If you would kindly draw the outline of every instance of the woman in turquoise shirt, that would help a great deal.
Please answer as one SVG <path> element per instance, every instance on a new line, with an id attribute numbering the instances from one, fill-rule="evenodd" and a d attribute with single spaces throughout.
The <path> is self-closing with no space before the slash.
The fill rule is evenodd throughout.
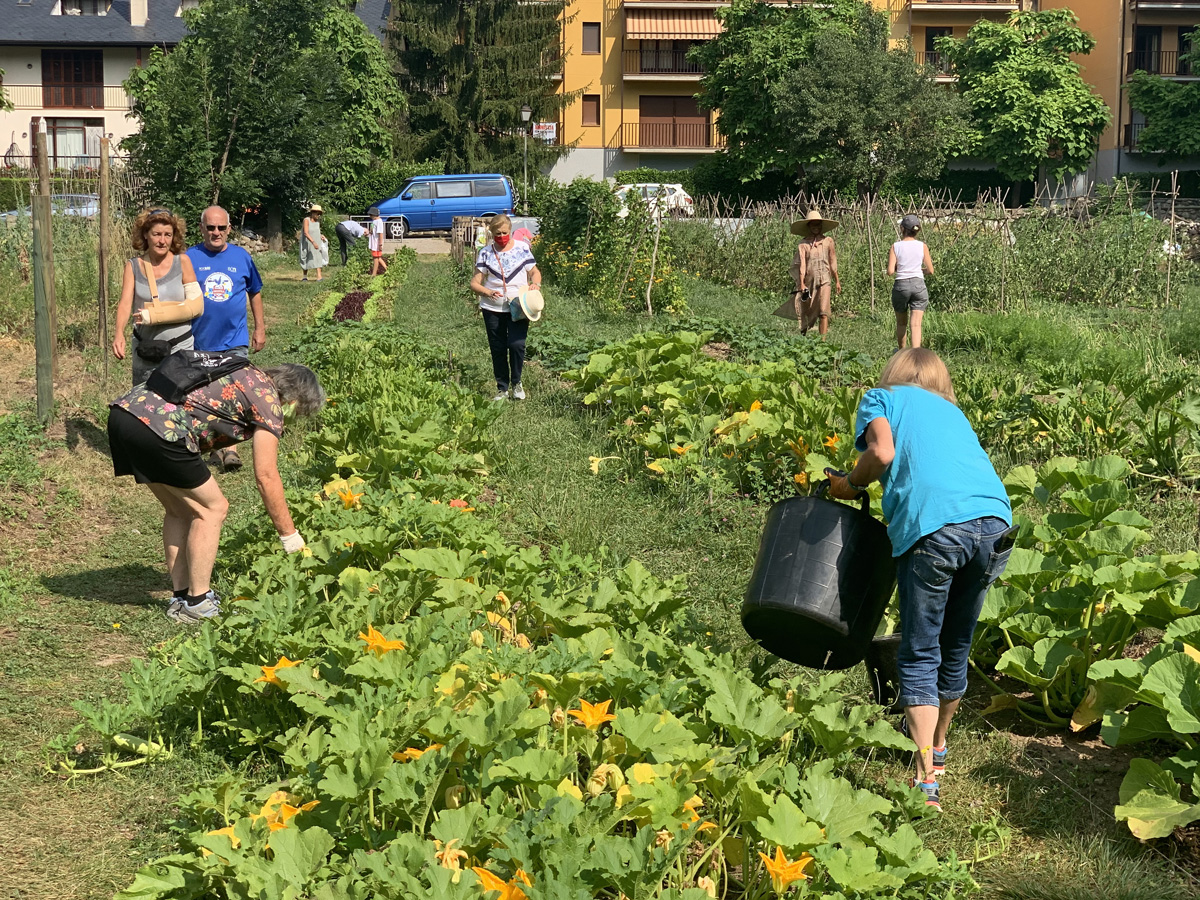
<path id="1" fill-rule="evenodd" d="M 855 432 L 860 458 L 848 477 L 829 470 L 831 498 L 854 499 L 877 478 L 883 486 L 883 509 L 897 567 L 902 642 L 898 656 L 900 703 L 905 709 L 907 728 L 917 747 L 915 784 L 925 792 L 928 804 L 940 808 L 940 776 L 946 771 L 946 731 L 966 689 L 968 659 L 974 631 L 988 589 L 1002 572 L 1012 549 L 1012 513 L 1006 491 L 966 417 L 957 406 L 948 370 L 935 353 L 923 347 L 897 351 L 882 371 L 878 387 L 866 392 L 858 410 Z"/>

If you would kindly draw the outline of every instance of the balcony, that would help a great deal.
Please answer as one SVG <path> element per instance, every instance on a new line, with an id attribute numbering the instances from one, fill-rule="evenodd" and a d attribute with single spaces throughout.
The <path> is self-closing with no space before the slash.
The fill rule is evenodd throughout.
<path id="1" fill-rule="evenodd" d="M 939 52 L 929 51 L 922 52 L 918 51 L 915 55 L 915 60 L 918 66 L 929 66 L 934 72 L 935 81 L 953 81 L 958 78 L 954 73 L 950 60 L 947 54 Z"/>
<path id="2" fill-rule="evenodd" d="M 1128 152 L 1132 153 L 1155 152 L 1153 151 L 1145 151 L 1139 145 L 1139 141 L 1140 133 L 1146 128 L 1146 123 L 1130 123 L 1124 125 L 1124 132 L 1122 146 Z"/>
<path id="3" fill-rule="evenodd" d="M 1130 76 L 1136 71 L 1141 71 L 1167 78 L 1191 79 L 1197 76 L 1188 60 L 1181 58 L 1178 51 L 1132 51 L 1126 53 L 1126 77 Z"/>
<path id="4" fill-rule="evenodd" d="M 133 108 L 132 100 L 121 85 L 53 84 L 5 84 L 4 88 L 15 109 L 22 110 L 103 110 L 128 111 Z"/>
<path id="5" fill-rule="evenodd" d="M 1173 11 L 1200 11 L 1200 0 L 1131 0 L 1131 5 L 1144 10 Z"/>
<path id="6" fill-rule="evenodd" d="M 688 60 L 688 51 L 650 49 L 624 49 L 623 54 L 623 73 L 626 79 L 676 80 L 695 80 L 704 74 L 704 69 L 698 64 Z"/>
<path id="7" fill-rule="evenodd" d="M 622 124 L 620 134 L 620 147 L 624 149 L 655 153 L 704 153 L 713 152 L 725 146 L 725 137 L 718 133 L 715 123 L 691 120 L 675 121 L 654 121 Z"/>
<path id="8" fill-rule="evenodd" d="M 915 12 L 971 11 L 983 13 L 990 12 L 1008 12 L 1017 11 L 1020 7 L 1019 3 L 1012 0 L 909 0 L 907 5 Z"/>

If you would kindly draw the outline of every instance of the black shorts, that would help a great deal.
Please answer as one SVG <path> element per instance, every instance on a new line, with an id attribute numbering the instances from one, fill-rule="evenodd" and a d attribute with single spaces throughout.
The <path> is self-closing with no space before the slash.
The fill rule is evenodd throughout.
<path id="1" fill-rule="evenodd" d="M 193 489 L 206 483 L 212 476 L 200 455 L 189 450 L 183 441 L 173 442 L 161 437 L 131 413 L 119 407 L 113 407 L 109 411 L 108 432 L 115 476 L 132 475 L 138 484 L 161 484 L 180 489 Z"/>

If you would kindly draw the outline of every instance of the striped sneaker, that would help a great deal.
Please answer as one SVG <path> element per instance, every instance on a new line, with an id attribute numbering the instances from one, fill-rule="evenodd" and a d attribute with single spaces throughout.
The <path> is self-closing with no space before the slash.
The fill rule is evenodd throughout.
<path id="1" fill-rule="evenodd" d="M 910 786 L 921 790 L 926 796 L 926 805 L 941 810 L 940 797 L 940 786 L 938 781 L 919 781 L 914 777 L 910 782 Z"/>
<path id="2" fill-rule="evenodd" d="M 933 774 L 940 777 L 946 773 L 945 763 L 948 751 L 948 747 L 944 746 L 940 748 L 932 747 L 932 764 L 931 769 Z"/>

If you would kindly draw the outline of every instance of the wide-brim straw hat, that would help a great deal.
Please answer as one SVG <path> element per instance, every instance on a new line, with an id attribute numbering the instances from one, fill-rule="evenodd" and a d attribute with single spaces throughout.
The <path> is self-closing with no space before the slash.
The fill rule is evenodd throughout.
<path id="1" fill-rule="evenodd" d="M 540 320 L 544 307 L 544 300 L 541 290 L 529 288 L 520 292 L 517 299 L 526 318 L 531 322 L 536 322 Z"/>
<path id="2" fill-rule="evenodd" d="M 309 212 L 322 213 L 324 212 L 323 207 L 318 204 L 314 204 L 309 207 Z"/>
<path id="3" fill-rule="evenodd" d="M 837 221 L 824 218 L 818 209 L 814 208 L 809 211 L 804 219 L 793 221 L 790 227 L 791 234 L 796 235 L 807 235 L 811 223 L 818 222 L 821 224 L 822 234 L 826 233 L 837 228 L 839 223 Z"/>

